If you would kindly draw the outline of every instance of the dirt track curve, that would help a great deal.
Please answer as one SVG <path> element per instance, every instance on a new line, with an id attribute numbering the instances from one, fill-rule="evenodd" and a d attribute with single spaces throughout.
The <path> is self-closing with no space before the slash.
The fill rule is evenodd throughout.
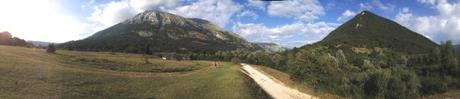
<path id="1" fill-rule="evenodd" d="M 255 69 L 251 66 L 247 64 L 241 63 L 242 67 L 242 71 L 250 77 L 266 92 L 271 96 L 276 99 L 317 99 L 317 98 L 307 94 L 300 92 L 297 90 L 284 85 L 283 83 L 276 79 L 270 76 L 268 76 L 259 71 Z"/>

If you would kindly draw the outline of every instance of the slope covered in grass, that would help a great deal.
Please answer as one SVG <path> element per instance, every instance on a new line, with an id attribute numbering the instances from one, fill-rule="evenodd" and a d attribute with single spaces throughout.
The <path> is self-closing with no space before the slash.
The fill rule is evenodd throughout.
<path id="1" fill-rule="evenodd" d="M 95 59 L 124 64 L 122 68 L 128 68 L 131 66 L 137 68 L 146 68 L 147 66 L 136 67 L 136 64 L 141 64 L 143 61 L 142 55 L 117 53 L 115 54 L 100 52 L 57 51 L 58 54 L 49 54 L 41 49 L 36 49 L 5 46 L 0 46 L 0 71 L 3 75 L 0 75 L 0 97 L 7 98 L 62 98 L 66 99 L 77 98 L 107 98 L 111 99 L 142 98 L 185 98 L 208 99 L 224 98 L 241 99 L 253 98 L 257 95 L 253 92 L 248 79 L 239 72 L 239 67 L 234 64 L 226 63 L 216 68 L 210 65 L 213 62 L 203 61 L 164 61 L 156 59 L 149 60 L 159 67 L 175 66 L 180 68 L 194 65 L 197 69 L 188 71 L 174 72 L 160 72 L 121 70 L 114 70 L 97 67 L 98 64 L 88 64 L 84 62 L 74 61 L 68 57 L 78 57 L 82 59 L 91 60 Z"/>

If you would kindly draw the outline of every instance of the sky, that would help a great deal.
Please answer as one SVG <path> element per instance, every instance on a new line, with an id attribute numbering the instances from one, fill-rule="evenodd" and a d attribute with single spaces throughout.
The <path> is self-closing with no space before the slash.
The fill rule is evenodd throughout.
<path id="1" fill-rule="evenodd" d="M 175 14 L 189 18 L 201 18 L 209 21 L 227 30 L 235 33 L 252 42 L 270 42 L 279 44 L 286 47 L 297 47 L 319 41 L 331 31 L 362 11 L 367 10 L 379 15 L 397 22 L 402 25 L 412 30 L 425 36 L 438 43 L 442 41 L 451 40 L 456 44 L 460 44 L 460 0 L 297 0 L 275 1 L 245 0 L 116 0 L 112 1 L 108 0 L 0 0 L 0 31 L 9 31 L 13 36 L 28 40 L 54 42 L 59 43 L 86 38 L 97 32 L 134 16 L 146 10 L 158 10 Z"/>

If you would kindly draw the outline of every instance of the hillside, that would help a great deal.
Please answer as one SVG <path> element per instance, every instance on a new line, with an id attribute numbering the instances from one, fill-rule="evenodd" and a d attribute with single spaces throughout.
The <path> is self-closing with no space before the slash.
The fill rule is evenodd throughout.
<path id="1" fill-rule="evenodd" d="M 460 45 L 455 45 L 454 48 L 455 46 L 455 50 L 457 57 L 457 58 L 460 62 Z"/>
<path id="2" fill-rule="evenodd" d="M 376 15 L 371 12 L 367 11 L 363 11 L 350 20 L 346 22 L 334 30 L 322 40 L 319 43 L 323 45 L 333 46 L 354 47 L 374 48 L 372 47 L 388 48 L 398 52 L 409 53 L 409 54 L 424 53 L 428 52 L 438 45 L 427 38 L 402 26 L 397 23 L 393 21 L 380 16 Z"/>
<path id="3" fill-rule="evenodd" d="M 32 44 L 28 43 L 24 40 L 17 37 L 14 37 L 11 35 L 12 34 L 6 31 L 3 32 L 0 32 L 0 45 L 4 45 L 19 46 L 27 46 L 29 47 L 34 46 Z"/>
<path id="4" fill-rule="evenodd" d="M 186 53 L 191 52 L 208 53 L 217 51 L 241 49 L 252 50 L 260 49 L 260 47 L 248 42 L 240 37 L 236 34 L 228 32 L 206 20 L 191 18 L 185 18 L 180 16 L 165 12 L 150 10 L 139 14 L 125 21 L 108 28 L 104 30 L 100 31 L 89 37 L 81 40 L 68 42 L 60 45 L 57 47 L 74 50 L 103 51 L 130 52 L 139 53 L 146 52 L 143 50 L 147 47 L 154 52 L 169 52 Z"/>
<path id="5" fill-rule="evenodd" d="M 47 53 L 42 49 L 6 46 L 0 46 L 0 73 L 0 95 L 3 99 L 32 98 L 39 98 L 50 99 L 63 98 L 65 99 L 77 97 L 81 99 L 104 98 L 116 99 L 139 98 L 145 99 L 150 98 L 180 98 L 213 99 L 217 98 L 232 99 L 244 99 L 265 98 L 261 90 L 239 71 L 239 66 L 231 63 L 222 63 L 217 68 L 211 65 L 211 61 L 184 61 L 162 60 L 158 58 L 149 59 L 153 64 L 144 64 L 142 55 L 136 54 L 97 52 L 84 52 L 59 50 L 56 55 Z"/>
<path id="6" fill-rule="evenodd" d="M 460 82 L 460 67 L 454 54 L 454 49 L 451 42 L 442 43 L 441 45 L 437 45 L 427 38 L 404 27 L 392 21 L 374 14 L 368 11 L 363 11 L 334 30 L 322 40 L 317 43 L 307 45 L 287 51 L 282 57 L 286 57 L 286 60 L 275 62 L 276 66 L 272 66 L 289 74 L 291 79 L 307 86 L 312 86 L 316 92 L 324 92 L 355 99 L 384 98 L 396 99 L 419 98 L 428 96 L 441 94 L 447 92 L 458 90 Z"/>

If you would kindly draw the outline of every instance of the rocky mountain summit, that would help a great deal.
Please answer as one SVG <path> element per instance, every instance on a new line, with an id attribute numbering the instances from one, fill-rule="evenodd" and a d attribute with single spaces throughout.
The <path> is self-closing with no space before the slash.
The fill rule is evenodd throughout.
<path id="1" fill-rule="evenodd" d="M 262 48 L 245 40 L 236 34 L 226 31 L 218 26 L 206 20 L 194 18 L 185 18 L 181 16 L 165 12 L 153 10 L 149 10 L 139 14 L 118 24 L 101 31 L 100 31 L 89 37 L 81 40 L 68 42 L 58 46 L 60 47 L 75 50 L 106 51 L 128 52 L 139 53 L 144 52 L 142 51 L 147 45 L 152 52 L 177 52 L 181 53 L 196 52 L 216 52 L 216 51 L 241 49 L 250 50 L 258 50 Z"/>

